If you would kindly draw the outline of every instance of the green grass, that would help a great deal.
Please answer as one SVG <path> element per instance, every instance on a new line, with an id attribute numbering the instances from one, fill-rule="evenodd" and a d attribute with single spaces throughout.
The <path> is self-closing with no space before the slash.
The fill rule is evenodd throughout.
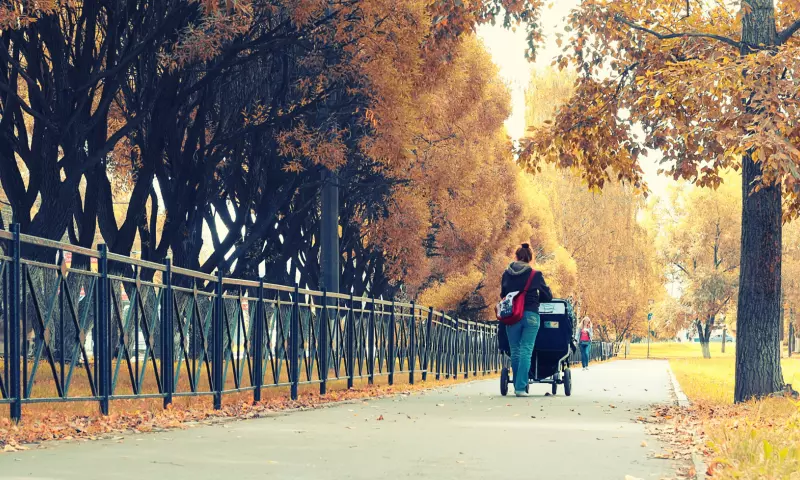
<path id="1" fill-rule="evenodd" d="M 688 397 L 694 401 L 709 401 L 719 403 L 732 403 L 735 383 L 735 363 L 732 355 L 723 358 L 701 359 L 682 359 L 674 358 L 670 360 L 670 364 L 682 388 Z M 795 358 L 784 358 L 781 363 L 785 382 L 791 384 L 797 388 L 800 384 L 800 357 Z"/>
<path id="2" fill-rule="evenodd" d="M 706 458 L 715 479 L 800 479 L 800 403 L 784 398 L 772 398 L 733 405 L 735 379 L 735 360 L 731 353 L 723 357 L 710 359 L 694 358 L 672 358 L 669 363 L 680 385 L 693 404 L 690 415 L 700 420 L 708 442 L 708 454 Z M 781 364 L 785 382 L 793 384 L 797 388 L 800 383 L 800 358 L 783 358 Z M 665 354 L 677 355 L 682 349 L 676 348 Z"/>
<path id="3" fill-rule="evenodd" d="M 703 357 L 700 343 L 688 342 L 660 342 L 650 344 L 650 358 L 661 359 L 692 358 L 702 359 Z M 735 355 L 735 345 L 730 343 L 726 343 L 726 353 L 721 353 L 722 343 L 711 343 L 710 348 L 712 358 L 723 357 L 732 359 Z M 633 359 L 642 359 L 647 358 L 647 352 L 648 348 L 646 343 L 630 344 L 630 349 L 626 358 Z M 624 348 L 620 350 L 620 355 L 624 355 Z"/>

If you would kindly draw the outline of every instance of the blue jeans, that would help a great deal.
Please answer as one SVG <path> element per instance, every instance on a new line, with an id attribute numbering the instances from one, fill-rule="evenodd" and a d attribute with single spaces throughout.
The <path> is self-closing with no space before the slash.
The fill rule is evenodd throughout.
<path id="1" fill-rule="evenodd" d="M 581 355 L 581 359 L 583 368 L 587 368 L 589 363 L 591 348 L 591 343 L 587 342 L 581 342 L 580 345 Z"/>
<path id="2" fill-rule="evenodd" d="M 525 311 L 522 320 L 513 325 L 507 326 L 507 332 L 511 354 L 511 362 L 513 374 L 515 392 L 524 392 L 528 384 L 528 375 L 531 365 L 531 359 L 536 339 L 540 325 L 540 317 L 538 313 Z"/>

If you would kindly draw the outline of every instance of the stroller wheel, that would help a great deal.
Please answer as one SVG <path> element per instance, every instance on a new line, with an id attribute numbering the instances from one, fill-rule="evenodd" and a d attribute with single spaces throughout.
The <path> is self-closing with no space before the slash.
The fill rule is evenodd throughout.
<path id="1" fill-rule="evenodd" d="M 553 383 L 552 386 L 552 395 L 557 395 L 558 385 L 557 383 Z"/>
<path id="2" fill-rule="evenodd" d="M 530 393 L 529 390 L 530 385 L 526 385 L 525 390 L 526 393 Z"/>
<path id="3" fill-rule="evenodd" d="M 564 373 L 564 392 L 566 396 L 570 396 L 571 394 L 571 386 L 572 388 L 571 379 L 571 373 L 570 369 L 567 369 Z"/>
<path id="4" fill-rule="evenodd" d="M 508 392 L 509 377 L 509 373 L 507 368 L 502 368 L 500 376 L 500 391 L 502 396 L 506 396 Z"/>

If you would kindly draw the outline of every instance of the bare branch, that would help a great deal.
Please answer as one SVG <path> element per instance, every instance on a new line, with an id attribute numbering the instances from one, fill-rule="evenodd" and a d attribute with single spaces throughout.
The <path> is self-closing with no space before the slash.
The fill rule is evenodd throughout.
<path id="1" fill-rule="evenodd" d="M 741 43 L 728 37 L 714 34 L 710 34 L 695 32 L 688 32 L 663 34 L 637 24 L 625 18 L 618 14 L 613 17 L 616 21 L 624 24 L 635 30 L 647 33 L 661 40 L 665 40 L 679 38 L 702 38 L 719 41 L 735 48 L 741 51 Z"/>
<path id="2" fill-rule="evenodd" d="M 778 40 L 777 42 L 779 46 L 787 42 L 793 35 L 795 33 L 800 29 L 800 19 L 798 19 L 778 34 Z"/>

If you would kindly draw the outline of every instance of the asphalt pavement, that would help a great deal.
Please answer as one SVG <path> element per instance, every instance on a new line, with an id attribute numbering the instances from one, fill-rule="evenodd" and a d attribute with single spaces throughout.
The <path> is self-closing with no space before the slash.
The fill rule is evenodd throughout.
<path id="1" fill-rule="evenodd" d="M 572 396 L 548 396 L 550 385 L 532 385 L 530 397 L 501 397 L 498 380 L 480 381 L 432 391 L 244 421 L 160 433 L 129 436 L 119 440 L 59 444 L 12 454 L 0 454 L 0 478 L 7 479 L 224 479 L 390 479 L 411 478 L 463 480 L 497 478 L 608 480 L 623 480 L 627 475 L 648 480 L 674 476 L 672 461 L 653 458 L 664 447 L 634 419 L 650 413 L 650 406 L 673 401 L 667 361 L 619 361 L 594 366 L 588 371 L 574 370 Z"/>

